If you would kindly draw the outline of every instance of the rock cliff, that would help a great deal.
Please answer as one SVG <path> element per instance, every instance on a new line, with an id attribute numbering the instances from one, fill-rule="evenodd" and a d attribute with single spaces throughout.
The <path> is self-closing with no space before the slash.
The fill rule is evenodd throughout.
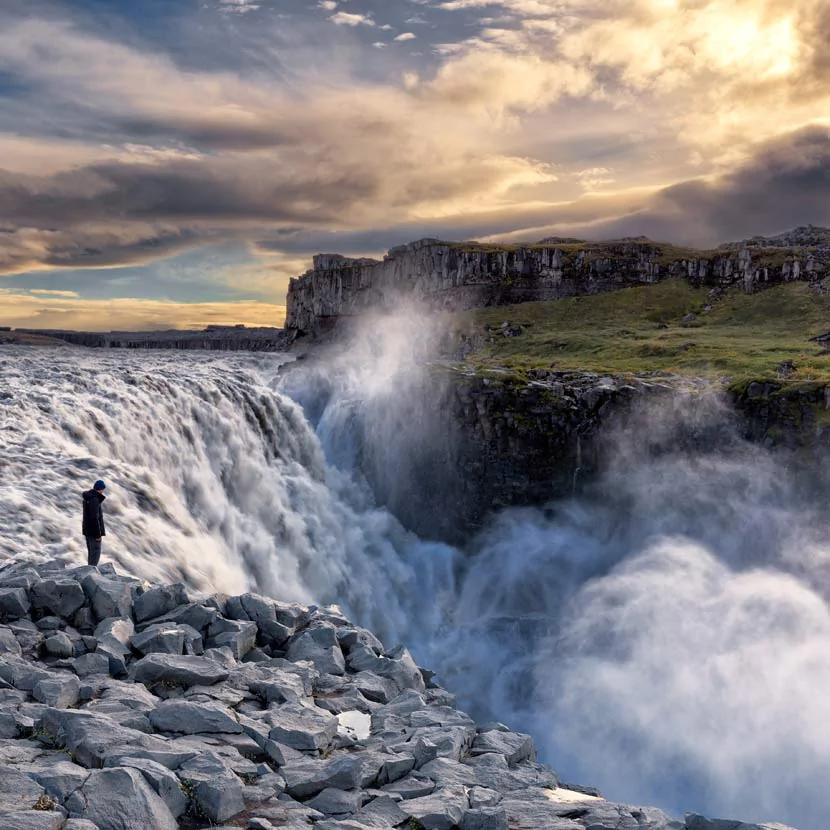
<path id="1" fill-rule="evenodd" d="M 658 809 L 610 803 L 591 788 L 562 784 L 552 770 L 536 762 L 532 739 L 500 724 L 476 725 L 401 647 L 388 651 L 370 632 L 353 625 L 334 608 L 304 607 L 249 594 L 236 597 L 193 595 L 182 584 L 155 586 L 116 573 L 112 567 L 72 567 L 63 562 L 21 563 L 0 566 L 0 829 L 11 830 L 171 830 L 209 826 L 333 830 L 542 830 L 720 830 L 727 827 L 764 830 L 764 826 L 709 820 L 693 814 L 678 822 Z"/>
<path id="2" fill-rule="evenodd" d="M 671 277 L 683 277 L 693 284 L 720 287 L 736 286 L 750 292 L 790 280 L 821 281 L 830 273 L 830 247 L 763 247 L 757 244 L 709 252 L 678 248 L 639 238 L 599 243 L 547 240 L 530 246 L 488 246 L 475 243 L 452 243 L 426 239 L 390 250 L 383 260 L 355 259 L 325 253 L 314 257 L 313 269 L 291 281 L 288 292 L 286 330 L 304 334 L 318 334 L 331 328 L 339 318 L 359 316 L 369 311 L 393 308 L 403 300 L 412 300 L 433 308 L 456 310 L 601 293 L 627 287 L 653 283 Z"/>

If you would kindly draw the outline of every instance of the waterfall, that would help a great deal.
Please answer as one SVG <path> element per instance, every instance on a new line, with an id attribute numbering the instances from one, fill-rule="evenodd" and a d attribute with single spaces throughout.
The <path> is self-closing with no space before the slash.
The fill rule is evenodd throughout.
<path id="1" fill-rule="evenodd" d="M 415 371 L 402 337 L 391 354 L 375 341 L 368 352 L 344 350 L 343 359 L 279 375 L 279 357 L 267 355 L 141 354 L 0 349 L 0 557 L 61 557 L 84 562 L 79 495 L 99 476 L 107 481 L 105 560 L 152 581 L 183 580 L 195 588 L 233 593 L 250 589 L 302 602 L 334 603 L 392 645 L 401 641 L 478 715 L 532 732 L 544 756 L 565 778 L 600 787 L 616 800 L 796 825 L 803 830 L 819 830 L 827 824 L 823 784 L 830 773 L 830 553 L 825 484 L 804 488 L 775 455 L 733 437 L 714 453 L 687 446 L 654 453 L 648 443 L 686 418 L 732 430 L 721 403 L 650 410 L 614 439 L 605 474 L 589 493 L 540 509 L 505 510 L 463 551 L 417 538 L 376 502 L 357 465 L 367 434 L 389 444 L 408 417 L 420 437 L 436 430 L 410 408 L 407 389 Z"/>

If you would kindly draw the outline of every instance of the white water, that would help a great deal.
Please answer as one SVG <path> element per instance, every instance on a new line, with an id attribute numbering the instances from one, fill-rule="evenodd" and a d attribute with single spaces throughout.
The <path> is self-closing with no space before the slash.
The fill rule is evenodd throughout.
<path id="1" fill-rule="evenodd" d="M 407 406 L 406 387 L 414 366 L 397 339 L 380 334 L 381 346 L 352 349 L 330 369 L 335 385 L 323 394 L 300 373 L 286 387 L 308 407 L 323 445 L 298 406 L 273 389 L 276 361 L 269 357 L 0 350 L 0 559 L 15 555 L 84 557 L 79 530 L 79 494 L 99 475 L 108 481 L 106 557 L 148 580 L 185 579 L 196 587 L 236 592 L 251 587 L 287 599 L 338 603 L 391 644 L 401 640 L 478 714 L 531 730 L 545 758 L 568 779 L 600 786 L 610 798 L 751 820 L 785 821 L 805 830 L 827 827 L 825 781 L 830 773 L 830 524 L 824 516 L 827 488 L 801 493 L 772 456 L 734 440 L 721 452 L 648 454 L 637 445 L 682 418 L 721 419 L 720 411 L 650 413 L 647 425 L 617 438 L 618 452 L 597 494 L 549 509 L 505 512 L 462 556 L 446 546 L 419 541 L 373 503 L 354 471 L 353 419 L 372 413 L 378 441 L 395 441 L 383 431 L 388 407 Z"/>

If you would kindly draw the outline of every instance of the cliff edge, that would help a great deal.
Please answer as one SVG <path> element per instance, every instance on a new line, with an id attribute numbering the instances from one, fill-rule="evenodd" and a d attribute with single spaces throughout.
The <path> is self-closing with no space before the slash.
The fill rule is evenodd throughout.
<path id="1" fill-rule="evenodd" d="M 425 239 L 392 249 L 382 260 L 348 258 L 335 254 L 315 255 L 312 269 L 289 283 L 285 329 L 301 334 L 320 334 L 330 329 L 338 318 L 358 316 L 373 310 L 392 309 L 408 298 L 429 307 L 455 311 L 596 294 L 663 281 L 669 278 L 683 278 L 696 287 L 738 287 L 748 293 L 790 281 L 821 282 L 830 272 L 830 243 L 784 247 L 780 244 L 765 244 L 761 237 L 710 252 L 657 243 L 642 237 L 605 242 L 549 239 L 530 245 L 490 245 Z M 802 234 L 791 239 L 815 240 Z"/>

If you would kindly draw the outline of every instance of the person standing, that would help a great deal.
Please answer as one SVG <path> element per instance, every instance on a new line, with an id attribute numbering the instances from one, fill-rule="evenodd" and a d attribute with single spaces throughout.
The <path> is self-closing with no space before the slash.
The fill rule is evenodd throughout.
<path id="1" fill-rule="evenodd" d="M 86 541 L 88 556 L 88 565 L 97 566 L 101 557 L 102 538 L 105 534 L 105 530 L 102 505 L 106 497 L 104 493 L 106 486 L 103 480 L 97 480 L 92 489 L 83 493 L 83 518 L 82 531 Z"/>

